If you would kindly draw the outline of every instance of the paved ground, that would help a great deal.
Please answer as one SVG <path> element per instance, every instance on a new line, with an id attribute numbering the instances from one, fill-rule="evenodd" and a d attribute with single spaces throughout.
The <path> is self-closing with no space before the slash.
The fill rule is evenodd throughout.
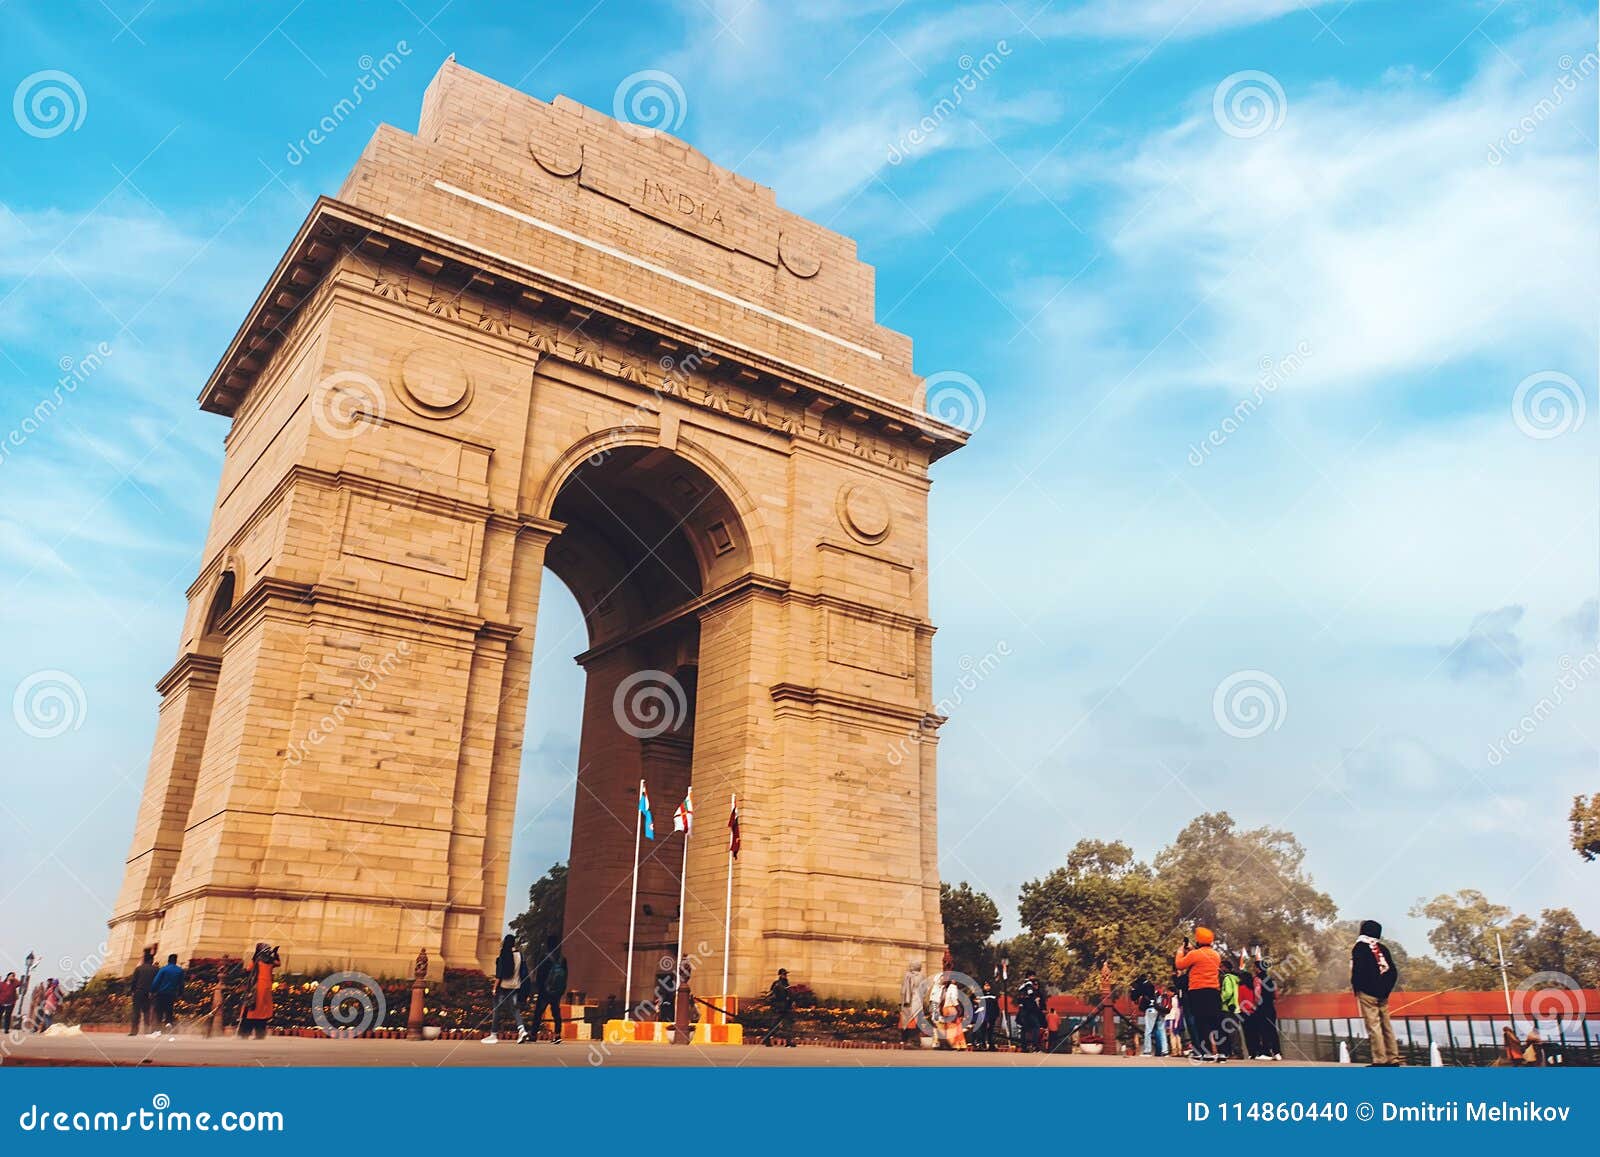
<path id="1" fill-rule="evenodd" d="M 805 1046 L 790 1049 L 747 1046 L 681 1047 L 644 1044 L 606 1046 L 579 1042 L 485 1045 L 476 1041 L 429 1042 L 334 1040 L 282 1037 L 246 1042 L 230 1036 L 216 1041 L 198 1037 L 132 1038 L 119 1034 L 93 1033 L 49 1039 L 33 1037 L 5 1049 L 0 1064 L 124 1066 L 488 1066 L 573 1067 L 622 1066 L 787 1067 L 1030 1067 L 1119 1066 L 1124 1068 L 1190 1065 L 1186 1060 L 1005 1053 L 963 1053 L 857 1049 Z M 1230 1062 L 1236 1064 L 1271 1066 L 1271 1062 Z"/>

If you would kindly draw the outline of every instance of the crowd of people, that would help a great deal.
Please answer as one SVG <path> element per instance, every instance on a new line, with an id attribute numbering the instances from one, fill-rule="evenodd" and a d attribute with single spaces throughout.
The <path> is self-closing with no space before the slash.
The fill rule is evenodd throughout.
<path id="1" fill-rule="evenodd" d="M 1261 952 L 1240 951 L 1236 957 L 1217 948 L 1212 930 L 1199 926 L 1174 955 L 1174 971 L 1167 982 L 1140 976 L 1130 991 L 1142 1018 L 1142 1054 L 1156 1056 L 1186 1054 L 1193 1059 L 1219 1062 L 1232 1059 L 1282 1060 L 1276 1008 L 1277 985 Z"/>
<path id="2" fill-rule="evenodd" d="M 1230 1059 L 1283 1060 L 1277 1008 L 1279 983 L 1261 949 L 1230 951 L 1208 927 L 1197 927 L 1174 953 L 1171 972 L 1159 977 L 1139 975 L 1127 992 L 1136 1010 L 1133 1047 L 1147 1057 L 1186 1056 L 1193 1060 L 1220 1063 Z M 924 1037 L 941 1049 L 989 1051 L 1012 1041 L 1024 1052 L 1115 1049 L 1117 1043 L 1100 1039 L 1099 1008 L 1075 1022 L 1050 1007 L 1045 986 L 1033 971 L 1027 971 L 1014 991 L 1002 995 L 988 982 L 976 993 L 969 978 L 945 970 L 924 982 L 919 961 L 912 961 L 902 981 L 900 1027 L 903 1047 L 921 1047 Z M 1365 921 L 1351 950 L 1350 983 L 1371 1044 L 1373 1066 L 1393 1067 L 1402 1063 L 1387 1004 L 1400 976 L 1391 951 L 1381 942 L 1382 928 L 1376 921 Z M 1518 1044 L 1518 1056 L 1537 1056 L 1537 1047 Z"/>
<path id="3" fill-rule="evenodd" d="M 0 1033 L 19 1031 L 44 1032 L 53 1023 L 65 997 L 65 993 L 58 979 L 47 978 L 34 985 L 31 995 L 23 992 L 24 981 L 12 970 L 0 982 Z"/>

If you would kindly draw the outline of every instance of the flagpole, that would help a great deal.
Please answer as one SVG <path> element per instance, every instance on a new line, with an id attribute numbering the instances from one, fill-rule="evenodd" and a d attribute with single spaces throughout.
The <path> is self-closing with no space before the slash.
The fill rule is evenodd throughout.
<path id="1" fill-rule="evenodd" d="M 1497 951 L 1505 996 L 1508 1019 L 1514 1033 L 1516 1028 L 1513 1012 L 1505 961 L 1500 934 L 1497 930 L 1496 935 Z"/>
<path id="2" fill-rule="evenodd" d="M 643 810 L 640 805 L 643 801 L 645 789 L 645 782 L 642 778 L 639 782 L 639 795 L 635 802 L 636 822 L 635 853 L 633 862 L 627 959 L 626 968 L 624 1014 L 627 1019 L 632 1020 L 631 985 L 634 957 L 636 918 L 638 907 L 637 895 L 638 889 L 638 866 L 641 841 Z"/>
<path id="3" fill-rule="evenodd" d="M 733 833 L 730 827 L 729 839 L 725 918 L 725 935 L 721 995 L 726 997 L 728 993 L 731 939 L 732 890 L 734 866 Z M 736 814 L 737 802 L 737 794 L 733 793 L 731 803 L 731 814 Z"/>
<path id="4" fill-rule="evenodd" d="M 685 903 L 688 847 L 692 817 L 685 823 L 683 858 L 680 874 L 680 899 L 678 911 L 678 938 L 676 958 L 676 976 L 674 982 L 674 993 L 682 982 L 683 944 L 686 919 Z"/>

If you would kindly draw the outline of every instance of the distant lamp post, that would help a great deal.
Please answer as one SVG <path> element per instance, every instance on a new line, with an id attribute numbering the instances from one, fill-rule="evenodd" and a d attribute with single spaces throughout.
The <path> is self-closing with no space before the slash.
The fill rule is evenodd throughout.
<path id="1" fill-rule="evenodd" d="M 25 1029 L 29 1023 L 30 1005 L 29 1001 L 31 972 L 36 962 L 36 955 L 30 951 L 26 956 L 24 961 L 25 967 L 21 992 L 21 1006 L 23 1010 L 22 1023 Z"/>
<path id="2" fill-rule="evenodd" d="M 429 970 L 429 959 L 425 947 L 419 953 L 414 964 L 414 975 L 406 1034 L 408 1039 L 417 1040 L 422 1038 L 425 985 Z"/>

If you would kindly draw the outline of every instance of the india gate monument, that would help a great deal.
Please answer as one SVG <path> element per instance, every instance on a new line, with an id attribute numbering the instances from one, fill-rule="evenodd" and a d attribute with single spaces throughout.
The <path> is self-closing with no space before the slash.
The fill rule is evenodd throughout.
<path id="1" fill-rule="evenodd" d="M 420 948 L 448 967 L 489 968 L 506 927 L 509 862 L 528 699 L 541 691 L 531 659 L 545 568 L 572 590 L 588 631 L 570 647 L 586 674 L 564 931 L 572 987 L 621 994 L 627 954 L 638 781 L 647 782 L 657 825 L 640 867 L 634 976 L 651 978 L 678 938 L 681 844 L 669 819 L 692 782 L 697 814 L 683 882 L 683 935 L 699 978 L 721 974 L 730 797 L 737 792 L 744 837 L 732 888 L 731 990 L 760 991 L 779 966 L 828 995 L 891 994 L 910 959 L 936 970 L 943 947 L 936 840 L 936 734 L 926 573 L 928 466 L 967 436 L 926 413 L 908 338 L 875 324 L 874 272 L 850 240 L 776 207 L 773 191 L 717 166 L 672 136 L 620 122 L 559 96 L 548 105 L 448 61 L 429 84 L 416 133 L 380 126 L 335 197 L 318 199 L 201 391 L 200 407 L 229 419 L 220 484 L 173 665 L 158 683 L 160 717 L 123 883 L 111 920 L 107 971 L 128 974 L 146 946 L 185 958 L 245 955 L 257 940 L 281 945 L 287 967 L 407 975 Z"/>

